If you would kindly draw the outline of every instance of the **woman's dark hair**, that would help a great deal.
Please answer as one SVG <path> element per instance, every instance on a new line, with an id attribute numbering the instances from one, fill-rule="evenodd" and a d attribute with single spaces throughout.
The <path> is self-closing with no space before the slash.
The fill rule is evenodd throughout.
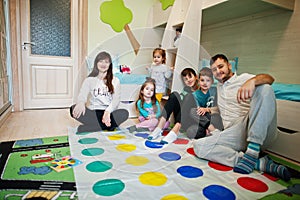
<path id="1" fill-rule="evenodd" d="M 151 101 L 154 112 L 156 113 L 157 111 L 156 101 L 157 101 L 155 94 L 156 94 L 156 85 L 155 80 L 149 77 L 147 77 L 146 80 L 141 87 L 139 92 L 139 96 L 137 101 L 136 102 L 136 110 L 137 108 L 138 110 L 137 105 L 138 100 L 141 100 L 141 107 L 144 108 L 144 100 L 142 92 L 147 85 L 148 83 L 153 84 L 154 88 L 154 93 L 152 97 L 151 96 Z"/>
<path id="2" fill-rule="evenodd" d="M 106 81 L 105 83 L 108 88 L 108 91 L 113 94 L 114 92 L 114 88 L 112 83 L 113 75 L 113 66 L 111 57 L 109 53 L 103 51 L 103 52 L 98 53 L 94 61 L 94 65 L 93 69 L 89 75 L 87 76 L 90 77 L 94 77 L 98 76 L 99 72 L 99 70 L 97 66 L 97 63 L 101 60 L 103 60 L 108 59 L 110 64 L 108 69 L 107 72 L 106 77 L 104 78 Z"/>

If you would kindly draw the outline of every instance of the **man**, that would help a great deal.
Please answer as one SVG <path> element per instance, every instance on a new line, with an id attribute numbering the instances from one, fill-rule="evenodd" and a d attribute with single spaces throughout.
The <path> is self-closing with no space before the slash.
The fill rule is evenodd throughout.
<path id="1" fill-rule="evenodd" d="M 259 154 L 266 145 L 270 144 L 276 139 L 277 133 L 277 120 L 276 101 L 274 93 L 270 85 L 274 82 L 274 78 L 267 74 L 261 74 L 255 75 L 244 73 L 238 76 L 231 71 L 231 66 L 226 56 L 222 54 L 217 54 L 211 58 L 211 68 L 214 76 L 219 82 L 217 86 L 218 96 L 218 106 L 224 127 L 223 132 L 217 129 L 212 132 L 212 136 L 199 139 L 194 142 L 194 149 L 197 156 L 205 159 L 233 167 L 233 171 L 244 174 L 249 174 L 255 169 L 281 178 L 287 181 L 290 179 L 290 174 L 286 167 L 276 164 L 267 156 L 259 158 Z"/>

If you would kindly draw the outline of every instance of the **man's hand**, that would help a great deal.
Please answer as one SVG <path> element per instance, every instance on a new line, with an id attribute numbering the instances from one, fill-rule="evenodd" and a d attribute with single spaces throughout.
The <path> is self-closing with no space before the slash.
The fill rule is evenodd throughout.
<path id="1" fill-rule="evenodd" d="M 237 93 L 237 100 L 240 104 L 242 100 L 244 103 L 246 100 L 251 98 L 254 92 L 255 88 L 255 80 L 256 79 L 252 78 L 248 80 L 239 88 L 239 89 Z"/>

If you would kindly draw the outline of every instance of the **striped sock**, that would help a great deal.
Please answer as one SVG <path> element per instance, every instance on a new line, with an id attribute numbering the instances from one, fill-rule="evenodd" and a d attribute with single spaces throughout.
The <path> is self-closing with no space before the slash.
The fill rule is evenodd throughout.
<path id="1" fill-rule="evenodd" d="M 258 171 L 265 172 L 273 176 L 278 177 L 284 180 L 285 181 L 289 181 L 291 177 L 291 176 L 288 170 L 285 166 L 274 163 L 268 156 L 263 156 L 265 157 L 260 158 L 257 163 L 256 168 Z"/>
<path id="2" fill-rule="evenodd" d="M 259 144 L 250 142 L 248 145 L 247 149 L 243 156 L 234 167 L 232 171 L 237 172 L 243 174 L 247 174 L 251 173 L 254 169 L 258 160 L 260 150 L 260 146 Z"/>

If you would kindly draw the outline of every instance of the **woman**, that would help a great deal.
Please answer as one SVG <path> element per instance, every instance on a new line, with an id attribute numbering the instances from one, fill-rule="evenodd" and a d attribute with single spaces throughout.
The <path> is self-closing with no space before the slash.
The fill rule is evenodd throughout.
<path id="1" fill-rule="evenodd" d="M 71 116 L 83 124 L 78 126 L 77 132 L 91 132 L 103 130 L 107 130 L 112 131 L 116 128 L 122 123 L 127 120 L 129 114 L 127 110 L 123 109 L 117 109 L 120 101 L 120 82 L 118 78 L 113 76 L 112 67 L 112 60 L 110 55 L 106 52 L 100 52 L 96 57 L 94 62 L 94 66 L 92 71 L 84 81 L 80 90 L 78 97 L 77 103 L 70 108 L 70 112 Z M 89 102 L 88 106 L 85 105 Z"/>

